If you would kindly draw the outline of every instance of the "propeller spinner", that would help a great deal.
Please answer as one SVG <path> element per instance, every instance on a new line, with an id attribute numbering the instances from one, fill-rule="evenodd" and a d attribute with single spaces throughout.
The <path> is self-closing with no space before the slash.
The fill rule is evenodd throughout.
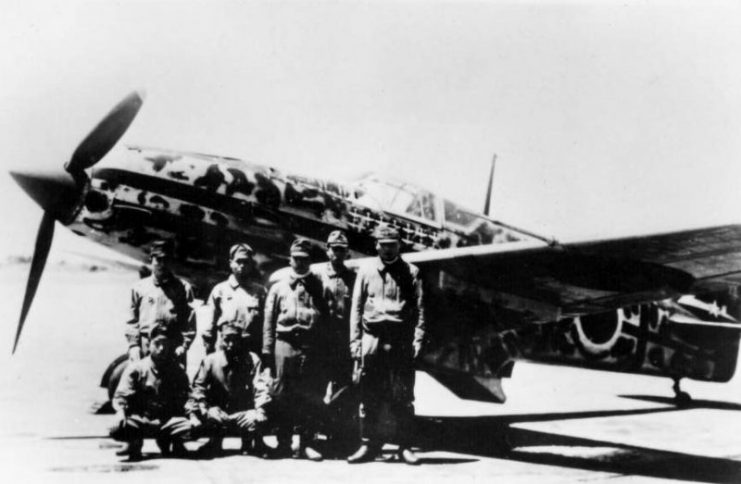
<path id="1" fill-rule="evenodd" d="M 82 141 L 75 150 L 70 160 L 64 165 L 64 169 L 52 172 L 36 171 L 11 171 L 11 175 L 16 181 L 42 208 L 44 212 L 38 232 L 24 299 L 13 348 L 15 354 L 27 314 L 33 301 L 51 246 L 56 220 L 66 224 L 73 221 L 81 206 L 90 181 L 84 170 L 92 167 L 106 155 L 126 131 L 137 114 L 143 103 L 143 94 L 135 90 L 117 104 Z"/>

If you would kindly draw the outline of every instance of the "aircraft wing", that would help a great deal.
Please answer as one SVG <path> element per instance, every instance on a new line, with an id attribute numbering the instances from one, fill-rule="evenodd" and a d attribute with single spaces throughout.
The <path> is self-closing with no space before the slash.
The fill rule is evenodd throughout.
<path id="1" fill-rule="evenodd" d="M 620 307 L 689 294 L 694 294 L 741 284 L 741 225 L 730 225 L 654 235 L 564 244 L 549 244 L 539 241 L 515 242 L 405 254 L 405 260 L 416 264 L 426 273 L 438 278 L 438 282 L 448 281 L 450 286 L 472 284 L 491 290 L 505 305 L 529 313 L 533 322 L 543 322 L 573 316 L 606 311 Z"/>

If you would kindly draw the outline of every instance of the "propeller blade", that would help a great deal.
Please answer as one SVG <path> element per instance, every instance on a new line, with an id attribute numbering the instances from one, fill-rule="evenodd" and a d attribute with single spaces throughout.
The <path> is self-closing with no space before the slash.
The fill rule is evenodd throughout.
<path id="1" fill-rule="evenodd" d="M 137 114 L 143 103 L 143 94 L 135 90 L 128 95 L 111 110 L 103 119 L 87 136 L 79 145 L 65 167 L 70 173 L 77 173 L 93 166 L 108 153 L 126 131 Z"/>
<path id="2" fill-rule="evenodd" d="M 34 298 L 41 276 L 43 272 L 50 249 L 54 234 L 55 220 L 52 214 L 45 212 L 40 224 L 36 242 L 25 294 L 20 317 L 13 348 L 13 353 L 15 353 L 26 317 Z"/>
<path id="3" fill-rule="evenodd" d="M 492 160 L 491 165 L 488 182 L 483 214 L 488 217 L 490 212 L 491 199 L 493 184 L 494 171 L 497 157 L 496 153 Z"/>

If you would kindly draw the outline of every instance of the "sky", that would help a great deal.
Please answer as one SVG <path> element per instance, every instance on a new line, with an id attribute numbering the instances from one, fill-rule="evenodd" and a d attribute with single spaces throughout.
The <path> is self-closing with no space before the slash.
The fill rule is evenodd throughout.
<path id="1" fill-rule="evenodd" d="M 498 154 L 491 211 L 496 219 L 565 241 L 661 232 L 741 221 L 741 6 L 736 2 L 581 1 L 481 2 L 333 2 L 28 1 L 5 1 L 0 23 L 0 170 L 62 165 L 93 126 L 115 103 L 134 88 L 147 91 L 144 106 L 121 142 L 234 156 L 271 165 L 287 172 L 345 179 L 370 171 L 386 172 L 428 188 L 469 208 L 482 209 L 491 157 Z M 6 226 L 0 234 L 0 254 L 31 255 L 41 212 L 9 177 L 0 174 L 0 213 Z M 91 246 L 58 226 L 51 258 L 67 251 L 89 251 Z"/>

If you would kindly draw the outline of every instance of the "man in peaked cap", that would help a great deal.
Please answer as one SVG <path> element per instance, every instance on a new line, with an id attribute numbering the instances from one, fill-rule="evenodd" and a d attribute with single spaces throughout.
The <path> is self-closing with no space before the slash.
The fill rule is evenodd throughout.
<path id="1" fill-rule="evenodd" d="M 262 342 L 263 309 L 266 296 L 266 289 L 256 281 L 258 274 L 254 258 L 254 251 L 247 243 L 239 243 L 232 246 L 229 251 L 229 263 L 231 274 L 228 278 L 215 286 L 209 296 L 207 304 L 211 307 L 213 316 L 211 322 L 202 335 L 207 355 L 211 353 L 216 349 L 217 328 L 220 324 L 228 322 L 241 328 L 241 335 L 244 340 L 243 349 L 260 354 Z"/>
<path id="2" fill-rule="evenodd" d="M 192 315 L 193 291 L 189 283 L 175 276 L 170 269 L 173 254 L 171 242 L 162 240 L 153 242 L 149 251 L 151 274 L 135 283 L 131 291 L 130 317 L 127 322 L 126 335 L 129 346 L 128 352 L 130 361 L 137 361 L 149 353 L 149 335 L 155 326 L 164 326 L 176 345 L 174 350 L 176 355 L 185 367 L 186 353 L 195 336 L 195 321 Z"/>
<path id="3" fill-rule="evenodd" d="M 336 399 L 351 382 L 353 363 L 348 349 L 349 333 L 349 320 L 353 286 L 355 282 L 355 273 L 344 264 L 349 254 L 349 243 L 344 231 L 334 230 L 327 238 L 326 253 L 329 261 L 315 269 L 323 282 L 324 294 L 328 307 L 328 315 L 326 329 L 326 351 L 324 355 L 328 381 L 327 393 L 325 399 L 332 407 L 328 415 L 334 419 L 328 426 L 328 439 L 334 446 L 336 452 L 347 452 L 347 443 L 343 440 L 349 435 L 342 431 L 343 423 L 349 423 L 349 417 L 343 413 L 344 408 Z"/>
<path id="4" fill-rule="evenodd" d="M 290 271 L 288 276 L 277 282 L 271 287 L 266 300 L 263 342 L 263 353 L 274 358 L 275 378 L 273 395 L 275 402 L 278 446 L 274 457 L 288 457 L 291 453 L 291 442 L 294 428 L 298 428 L 301 444 L 299 451 L 304 457 L 314 461 L 322 460 L 323 456 L 313 445 L 313 438 L 321 427 L 323 416 L 323 399 L 326 386 L 320 355 L 323 347 L 324 336 L 321 332 L 327 313 L 321 280 L 310 269 L 310 259 L 311 245 L 307 239 L 296 239 L 290 247 Z"/>
<path id="5" fill-rule="evenodd" d="M 219 349 L 205 357 L 193 381 L 190 398 L 187 407 L 197 435 L 209 435 L 209 441 L 199 449 L 200 453 L 212 455 L 221 452 L 223 436 L 234 435 L 242 437 L 242 452 L 258 455 L 263 457 L 267 455 L 267 449 L 262 438 L 262 431 L 267 421 L 267 407 L 271 399 L 270 394 L 271 380 L 268 369 L 264 368 L 259 355 L 244 348 L 243 329 L 241 325 L 223 320 L 219 325 Z"/>
<path id="6" fill-rule="evenodd" d="M 182 440 L 181 431 L 188 429 L 185 413 L 185 405 L 189 390 L 188 379 L 184 369 L 176 360 L 174 351 L 178 344 L 178 338 L 172 338 L 172 332 L 164 325 L 156 325 L 148 335 L 149 346 L 147 356 L 131 364 L 125 369 L 114 395 L 112 402 L 118 418 L 118 424 L 111 429 L 110 434 L 113 439 L 127 442 L 127 447 L 116 454 L 121 455 L 128 455 L 130 461 L 140 460 L 142 456 L 141 451 L 144 438 L 155 438 L 159 447 L 165 456 L 171 452 L 181 456 L 186 453 Z"/>
<path id="7" fill-rule="evenodd" d="M 418 464 L 418 459 L 409 446 L 412 433 L 415 371 L 414 361 L 420 354 L 425 334 L 425 324 L 422 280 L 417 267 L 403 261 L 400 255 L 401 242 L 398 231 L 392 227 L 384 225 L 378 227 L 375 234 L 378 257 L 373 263 L 360 268 L 354 288 L 350 320 L 350 352 L 357 363 L 361 397 L 360 417 L 362 442 L 360 448 L 348 458 L 348 462 L 356 463 L 372 461 L 382 448 L 380 417 L 383 408 L 394 417 L 396 432 L 390 439 L 399 445 L 399 457 L 409 464 Z"/>

